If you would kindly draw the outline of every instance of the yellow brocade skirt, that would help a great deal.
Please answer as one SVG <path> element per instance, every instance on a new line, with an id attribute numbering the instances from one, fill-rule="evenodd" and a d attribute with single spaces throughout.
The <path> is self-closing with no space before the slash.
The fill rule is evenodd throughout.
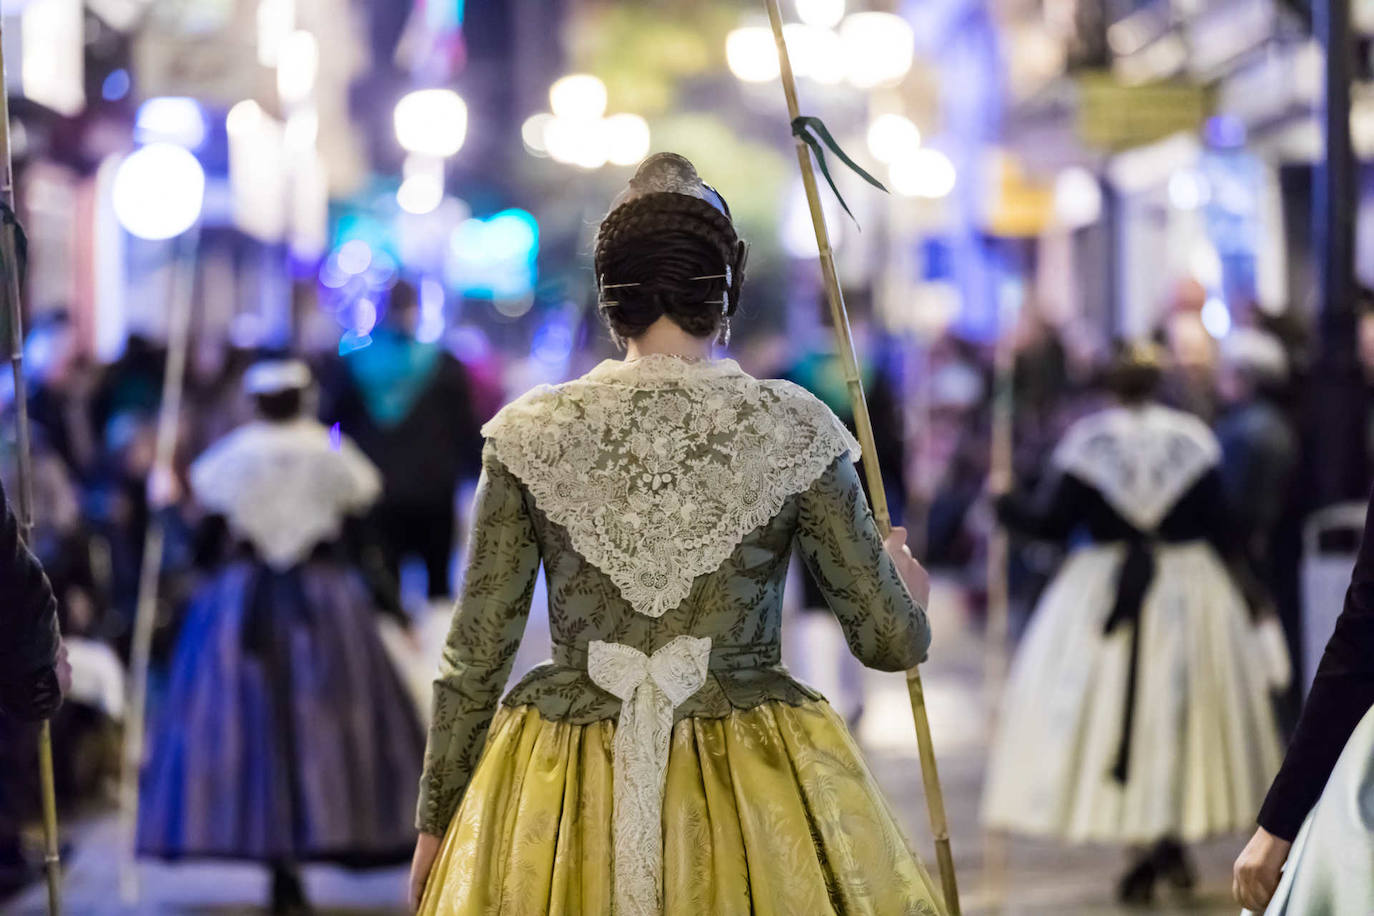
<path id="1" fill-rule="evenodd" d="M 906 841 L 843 723 L 824 701 L 794 706 L 774 701 L 721 718 L 687 718 L 674 725 L 663 806 L 664 916 L 699 916 L 703 914 L 937 916 L 944 912 L 934 885 Z M 580 725 L 545 720 L 531 705 L 499 710 L 480 761 L 441 846 L 420 911 L 423 916 L 554 914 L 561 916 L 610 916 L 613 898 L 613 720 Z"/>

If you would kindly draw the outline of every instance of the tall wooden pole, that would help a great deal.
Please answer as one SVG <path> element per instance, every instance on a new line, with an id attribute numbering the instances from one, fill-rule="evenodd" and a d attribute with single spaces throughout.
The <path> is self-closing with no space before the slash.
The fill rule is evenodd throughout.
<path id="1" fill-rule="evenodd" d="M 873 512 L 880 531 L 886 535 L 891 525 L 878 459 L 846 309 L 837 276 L 809 147 L 798 137 L 795 144 L 804 187 L 812 219 L 839 355 L 852 405 L 857 436 L 862 449 Z M 906 675 L 918 743 L 925 792 L 946 909 L 951 916 L 959 916 L 961 911 L 948 830 L 948 824 L 919 671 L 913 667 Z M 765 0 L 775 38 L 790 121 L 795 121 L 800 115 L 796 86 L 784 38 L 783 25 L 777 0 Z"/>
<path id="2" fill-rule="evenodd" d="M 139 783 L 145 731 L 148 677 L 164 542 L 164 529 L 155 511 L 150 513 L 145 539 L 131 647 L 128 719 L 124 740 L 120 795 L 122 836 L 123 844 L 120 875 L 121 898 L 128 904 L 136 902 L 139 893 L 136 866 L 136 844 L 139 802 Z M 153 465 L 149 476 L 147 498 L 154 511 L 161 496 L 155 488 L 172 478 L 187 355 L 199 229 L 198 224 L 172 242 L 174 249 L 171 283 L 168 334 L 168 355 L 165 367 Z"/>
<path id="3" fill-rule="evenodd" d="M 8 325 L 8 339 L 14 383 L 18 485 L 18 521 L 22 538 L 28 543 L 33 525 L 32 481 L 33 477 L 27 403 L 27 388 L 23 365 L 22 279 L 20 275 L 18 230 L 14 223 L 8 221 L 0 231 L 0 268 L 3 272 L 4 315 Z M 61 913 L 61 875 L 55 786 L 50 722 L 44 721 L 40 726 L 38 755 L 45 850 L 45 865 L 49 914 Z M 3 35 L 0 33 L 0 199 L 14 213 L 15 199 L 11 151 L 8 96 L 3 57 Z"/>

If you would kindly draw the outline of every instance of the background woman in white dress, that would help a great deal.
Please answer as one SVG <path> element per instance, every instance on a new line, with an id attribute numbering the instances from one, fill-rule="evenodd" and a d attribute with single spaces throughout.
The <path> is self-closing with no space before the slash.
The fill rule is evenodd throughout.
<path id="1" fill-rule="evenodd" d="M 1218 553 L 1227 520 L 1218 475 L 1219 445 L 1201 420 L 1151 400 L 1161 373 L 1155 350 L 1139 346 L 1125 349 L 1108 380 L 1120 403 L 1072 426 L 1055 452 L 1049 489 L 1033 502 L 1011 497 L 1001 500 L 998 513 L 1010 527 L 1035 537 L 1062 540 L 1084 535 L 1040 600 L 1015 662 L 1001 708 L 984 801 L 983 817 L 989 828 L 1071 841 L 1129 844 L 1136 852 L 1118 887 L 1126 902 L 1149 903 L 1161 878 L 1186 891 L 1196 879 L 1182 844 L 1249 828 L 1268 779 L 1278 766 L 1279 748 L 1266 677 L 1253 661 L 1259 649 L 1249 608 Z"/>

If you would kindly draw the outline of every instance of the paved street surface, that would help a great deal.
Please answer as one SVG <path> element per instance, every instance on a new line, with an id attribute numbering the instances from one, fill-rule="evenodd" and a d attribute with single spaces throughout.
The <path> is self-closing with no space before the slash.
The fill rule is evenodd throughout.
<path id="1" fill-rule="evenodd" d="M 1006 844 L 1006 874 L 1000 904 L 982 869 L 984 846 L 976 818 L 986 740 L 981 645 L 975 637 L 959 629 L 952 597 L 936 594 L 934 659 L 923 672 L 946 796 L 966 913 L 1050 916 L 1112 916 L 1135 913 L 1236 916 L 1239 909 L 1229 902 L 1229 865 L 1243 838 L 1213 843 L 1196 851 L 1204 883 L 1196 899 L 1182 902 L 1163 895 L 1154 908 L 1130 910 L 1113 904 L 1113 885 L 1125 859 L 1121 851 L 1108 848 L 1064 848 L 1051 844 L 1017 841 Z M 266 878 L 257 868 L 216 864 L 169 866 L 146 863 L 139 867 L 142 894 L 137 906 L 119 903 L 115 819 L 108 816 L 79 826 L 67 873 L 67 910 L 74 916 L 93 914 L 173 913 L 195 916 L 227 916 L 257 912 L 267 897 Z M 866 711 L 859 735 L 874 768 L 924 860 L 934 863 L 904 682 L 901 676 L 870 673 L 866 686 Z M 402 869 L 363 873 L 316 866 L 307 870 L 308 890 L 319 912 L 330 914 L 400 914 L 405 876 Z M 520 653 L 527 664 L 546 654 L 547 626 L 532 615 L 529 650 Z M 44 913 L 42 889 L 36 887 L 5 910 L 19 915 Z"/>

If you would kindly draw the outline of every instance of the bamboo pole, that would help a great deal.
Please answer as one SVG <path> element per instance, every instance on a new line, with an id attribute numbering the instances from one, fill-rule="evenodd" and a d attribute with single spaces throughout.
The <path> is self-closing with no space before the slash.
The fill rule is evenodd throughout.
<path id="1" fill-rule="evenodd" d="M 845 379 L 852 404 L 856 430 L 864 458 L 863 462 L 875 519 L 884 536 L 891 528 L 891 522 L 848 318 L 835 267 L 809 147 L 798 138 L 795 145 L 818 247 L 820 261 Z M 958 916 L 961 912 L 944 802 L 925 704 L 923 687 L 918 668 L 912 668 L 906 675 L 919 751 L 923 781 L 946 909 L 951 916 Z M 777 0 L 765 0 L 778 52 L 782 83 L 791 122 L 800 116 L 796 86 L 784 38 L 783 25 Z"/>
<path id="2" fill-rule="evenodd" d="M 156 618 L 157 595 L 163 555 L 164 530 L 154 511 L 150 513 L 146 532 L 131 646 L 128 721 L 124 738 L 120 792 L 121 830 L 123 842 L 120 872 L 120 892 L 124 903 L 133 905 L 140 895 L 136 865 L 136 845 L 139 799 L 139 782 L 146 722 L 147 687 L 152 639 Z M 148 500 L 153 509 L 158 496 L 153 490 L 154 483 L 171 480 L 185 372 L 199 230 L 197 225 L 171 244 L 183 249 L 173 256 L 168 334 L 168 354 L 164 375 L 153 464 L 148 480 Z"/>
<path id="3" fill-rule="evenodd" d="M 4 272 L 5 317 L 9 327 L 10 360 L 13 374 L 16 415 L 16 442 L 18 481 L 18 521 L 22 538 L 26 543 L 30 540 L 33 524 L 32 481 L 33 477 L 29 422 L 27 411 L 27 388 L 23 365 L 22 289 L 19 269 L 17 229 L 13 224 L 6 224 L 0 236 L 0 267 Z M 61 873 L 51 729 L 49 720 L 40 725 L 38 748 L 41 802 L 45 848 L 45 871 L 48 894 L 48 912 L 54 916 L 61 913 Z M 13 212 L 15 201 L 11 149 L 7 84 L 2 50 L 0 50 L 0 198 Z"/>

